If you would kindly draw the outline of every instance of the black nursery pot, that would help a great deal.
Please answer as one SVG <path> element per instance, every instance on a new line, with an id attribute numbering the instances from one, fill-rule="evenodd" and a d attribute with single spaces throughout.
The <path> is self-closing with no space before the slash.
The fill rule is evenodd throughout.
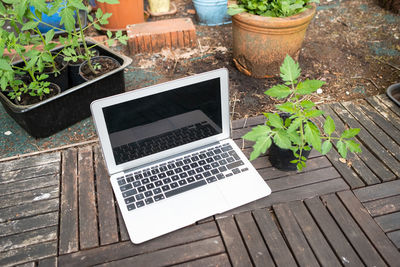
<path id="1" fill-rule="evenodd" d="M 282 149 L 277 146 L 273 143 L 272 144 L 269 150 L 269 161 L 271 162 L 272 166 L 280 170 L 289 171 L 293 171 L 297 170 L 297 164 L 294 164 L 289 161 L 291 161 L 296 159 L 294 156 L 293 151 L 289 149 Z M 307 158 L 308 158 L 309 155 L 311 150 L 307 151 L 303 150 L 301 155 Z"/>
<path id="2" fill-rule="evenodd" d="M 59 56 L 54 59 L 63 67 L 57 71 L 59 72 L 44 72 L 49 76 L 46 80 L 46 81 L 57 84 L 60 88 L 62 92 L 70 88 L 69 84 L 68 69 L 68 63 L 63 60 L 63 57 Z"/>
<path id="3" fill-rule="evenodd" d="M 72 87 L 76 86 L 85 82 L 86 80 L 81 77 L 79 73 L 80 66 L 84 62 L 78 63 L 69 62 L 68 65 L 68 69 L 69 83 L 70 87 Z M 100 54 L 99 50 L 93 48 L 92 51 L 94 51 L 94 55 L 95 57 L 100 55 Z"/>
<path id="4" fill-rule="evenodd" d="M 118 69 L 116 69 L 93 80 L 85 82 L 77 86 L 68 89 L 56 96 L 25 108 L 15 105 L 4 95 L 0 91 L 0 100 L 8 114 L 23 128 L 32 136 L 38 138 L 46 137 L 68 127 L 81 120 L 90 116 L 90 105 L 94 100 L 120 93 L 125 91 L 124 70 L 133 60 L 123 55 L 118 54 L 99 44 L 97 48 L 101 54 L 115 58 L 121 65 Z"/>

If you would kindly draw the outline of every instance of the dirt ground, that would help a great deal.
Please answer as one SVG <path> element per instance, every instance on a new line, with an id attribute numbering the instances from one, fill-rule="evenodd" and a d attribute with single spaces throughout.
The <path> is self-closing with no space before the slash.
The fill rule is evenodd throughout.
<path id="1" fill-rule="evenodd" d="M 392 13 L 379 7 L 373 0 L 322 0 L 318 7 L 317 13 L 309 26 L 299 59 L 300 65 L 303 71 L 303 78 L 320 79 L 326 81 L 321 94 L 315 95 L 314 100 L 318 103 L 324 103 L 365 97 L 384 93 L 389 85 L 400 81 L 400 15 Z M 189 17 L 195 22 L 198 42 L 197 48 L 187 49 L 165 50 L 159 53 L 133 55 L 133 65 L 127 71 L 128 78 L 133 76 L 134 82 L 128 84 L 129 90 L 173 79 L 222 67 L 228 68 L 230 77 L 230 90 L 232 119 L 241 118 L 260 114 L 273 108 L 274 102 L 264 94 L 264 91 L 279 82 L 279 78 L 265 79 L 257 79 L 249 77 L 239 72 L 232 63 L 232 24 L 212 27 L 198 25 L 191 0 L 171 0 L 177 6 L 178 12 L 174 15 L 154 18 L 150 17 L 148 21 L 172 18 Z M 127 54 L 127 48 L 122 51 Z"/>

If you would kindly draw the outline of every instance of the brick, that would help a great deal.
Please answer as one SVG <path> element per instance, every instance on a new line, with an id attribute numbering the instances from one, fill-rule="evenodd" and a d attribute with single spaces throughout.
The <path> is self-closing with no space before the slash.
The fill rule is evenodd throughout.
<path id="1" fill-rule="evenodd" d="M 195 27 L 190 18 L 179 18 L 177 19 L 172 19 L 155 21 L 129 25 L 127 27 L 128 43 L 130 54 L 145 53 L 157 52 L 162 50 L 164 48 L 171 48 L 194 47 L 196 46 L 196 34 Z"/>

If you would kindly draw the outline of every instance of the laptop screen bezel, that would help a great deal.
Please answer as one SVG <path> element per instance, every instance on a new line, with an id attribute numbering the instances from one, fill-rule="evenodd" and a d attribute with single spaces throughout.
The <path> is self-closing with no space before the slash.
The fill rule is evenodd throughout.
<path id="1" fill-rule="evenodd" d="M 149 164 L 169 157 L 223 140 L 230 137 L 229 108 L 229 85 L 228 72 L 226 68 L 215 70 L 159 84 L 131 91 L 121 94 L 97 100 L 93 102 L 90 106 L 94 122 L 99 138 L 107 168 L 110 175 Z M 103 111 L 103 108 L 136 99 L 148 96 L 205 81 L 214 79 L 219 77 L 220 83 L 221 118 L 222 120 L 222 132 L 219 134 L 167 150 L 117 165 L 113 153 L 111 142 L 109 136 Z"/>

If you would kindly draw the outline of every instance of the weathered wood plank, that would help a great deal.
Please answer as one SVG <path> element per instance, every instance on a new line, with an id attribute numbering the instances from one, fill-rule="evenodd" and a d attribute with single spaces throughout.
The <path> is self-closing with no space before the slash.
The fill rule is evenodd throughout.
<path id="1" fill-rule="evenodd" d="M 103 158 L 99 147 L 97 145 L 94 150 L 95 154 L 95 164 L 96 186 L 97 190 L 98 212 L 100 244 L 103 245 L 110 244 L 119 241 L 118 232 L 118 228 L 113 193 L 109 178 Z"/>
<path id="2" fill-rule="evenodd" d="M 0 184 L 0 195 L 4 196 L 5 195 L 16 194 L 14 193 L 24 192 L 40 188 L 49 187 L 49 186 L 58 187 L 59 183 L 59 175 L 60 174 L 57 173 L 37 178 L 30 180 L 24 180 L 16 182 L 10 183 Z"/>
<path id="3" fill-rule="evenodd" d="M 247 213 L 242 213 L 235 216 L 236 221 L 253 263 L 255 267 L 256 266 L 275 266 L 274 262 L 262 237 L 254 221 L 250 212 L 245 212 Z"/>
<path id="4" fill-rule="evenodd" d="M 14 267 L 35 267 L 36 265 L 36 263 L 34 262 L 29 262 L 27 263 L 19 264 Z"/>
<path id="5" fill-rule="evenodd" d="M 386 96 L 386 95 L 383 94 L 375 96 L 377 98 L 388 107 L 389 107 L 391 111 L 395 114 L 400 117 L 400 108 L 390 99 Z"/>
<path id="6" fill-rule="evenodd" d="M 337 178 L 340 178 L 340 174 L 332 167 L 326 168 L 308 172 L 295 174 L 290 176 L 279 178 L 280 179 L 267 180 L 267 183 L 270 187 L 273 192 L 277 192 L 297 187 L 329 180 Z"/>
<path id="7" fill-rule="evenodd" d="M 17 264 L 21 264 L 27 262 L 35 261 L 36 260 L 53 256 L 57 255 L 57 241 L 53 241 L 46 243 L 42 243 L 30 246 L 27 246 L 23 248 L 15 250 L 11 250 L 4 252 L 0 252 L 0 266 L 12 266 Z"/>
<path id="8" fill-rule="evenodd" d="M 384 230 L 382 231 L 388 232 L 398 230 L 400 230 L 400 212 L 397 212 L 385 215 L 384 215 L 377 217 L 375 217 L 375 220 L 379 226 Z"/>
<path id="9" fill-rule="evenodd" d="M 9 172 L 22 169 L 29 168 L 42 165 L 46 165 L 50 163 L 56 162 L 60 162 L 61 160 L 61 155 L 58 151 L 54 153 L 45 153 L 38 155 L 27 157 L 21 158 L 19 159 L 2 162 L 0 164 L 0 173 L 5 172 Z"/>
<path id="10" fill-rule="evenodd" d="M 354 190 L 354 193 L 361 202 L 365 202 L 388 197 L 394 196 L 399 194 L 400 190 L 400 180 L 394 180 L 396 181 L 388 182 L 384 183 Z"/>
<path id="11" fill-rule="evenodd" d="M 289 208 L 286 204 L 276 204 L 278 205 L 273 205 L 273 209 L 276 215 L 280 225 L 284 233 L 298 264 L 301 266 L 320 266 L 312 251 L 304 235 L 296 221 L 294 216 Z"/>
<path id="12" fill-rule="evenodd" d="M 283 191 L 275 192 L 265 198 L 258 200 L 242 206 L 221 214 L 216 215 L 216 218 L 224 217 L 243 212 L 269 207 L 275 204 L 280 203 L 284 203 L 296 200 L 303 200 L 309 198 L 326 194 L 346 190 L 350 187 L 340 178 L 314 184 L 298 187 Z"/>
<path id="13" fill-rule="evenodd" d="M 19 249 L 28 246 L 40 243 L 43 243 L 57 239 L 57 235 L 58 227 L 56 226 L 48 227 L 26 232 L 0 238 L 0 251 L 5 252 L 5 251 Z"/>
<path id="14" fill-rule="evenodd" d="M 233 217 L 226 217 L 218 220 L 217 219 L 217 223 L 219 228 L 230 259 L 233 266 L 243 266 L 245 267 L 253 265 L 248 254 L 245 246 L 236 225 Z"/>
<path id="15" fill-rule="evenodd" d="M 59 253 L 62 254 L 70 253 L 78 250 L 79 246 L 78 237 L 78 211 L 77 172 L 77 149 L 68 149 L 62 153 L 62 163 L 61 186 L 61 203 L 60 218 L 59 249 Z"/>
<path id="16" fill-rule="evenodd" d="M 373 107 L 384 117 L 386 121 L 392 123 L 390 124 L 400 130 L 400 117 L 398 116 L 394 113 L 384 104 L 375 96 L 371 97 L 366 98 L 366 101 Z"/>
<path id="17" fill-rule="evenodd" d="M 215 266 L 222 267 L 227 267 L 231 266 L 229 259 L 226 253 L 218 255 L 204 258 L 193 261 L 183 263 L 183 264 L 174 265 L 174 267 L 211 267 Z"/>
<path id="18" fill-rule="evenodd" d="M 89 266 L 100 264 L 105 262 L 112 261 L 147 253 L 166 248 L 180 245 L 190 243 L 195 241 L 214 237 L 219 235 L 218 229 L 215 222 L 201 224 L 190 226 L 149 241 L 139 245 L 135 245 L 129 241 L 116 243 L 109 245 L 60 256 L 59 261 L 59 266 L 64 266 L 91 265 Z"/>
<path id="19" fill-rule="evenodd" d="M 79 238 L 80 248 L 83 249 L 91 248 L 99 245 L 96 201 L 94 183 L 93 158 L 92 147 L 90 146 L 78 149 L 78 159 L 79 203 Z"/>
<path id="20" fill-rule="evenodd" d="M 296 219 L 298 224 L 302 231 L 319 262 L 323 266 L 341 266 L 341 264 L 330 247 L 328 243 L 311 216 L 304 205 L 301 201 L 295 201 L 289 203 L 289 207 Z"/>
<path id="21" fill-rule="evenodd" d="M 330 105 L 336 113 L 352 128 L 360 128 L 361 130 L 358 135 L 358 137 L 377 157 L 389 167 L 392 172 L 398 176 L 400 176 L 400 162 L 397 161 L 382 145 L 378 143 L 376 139 L 364 129 L 360 123 L 341 105 L 336 103 Z M 393 178 L 389 179 L 380 176 L 381 179 L 385 181 L 395 179 Z M 365 153 L 361 153 L 360 156 L 364 154 Z"/>
<path id="22" fill-rule="evenodd" d="M 283 238 L 277 226 L 271 217 L 272 216 L 268 210 L 258 209 L 259 210 L 253 211 L 253 215 L 258 226 L 268 247 L 277 266 L 297 266 L 296 262 L 292 255 Z"/>
<path id="23" fill-rule="evenodd" d="M 45 200 L 37 202 L 22 204 L 23 205 L 14 206 L 2 209 L 0 209 L 0 223 L 23 218 L 40 214 L 58 211 L 59 207 L 59 199 L 51 199 L 49 200 Z"/>
<path id="24" fill-rule="evenodd" d="M 16 205 L 44 200 L 47 199 L 59 198 L 59 188 L 58 183 L 53 186 L 43 188 L 35 189 L 29 190 L 31 191 L 17 193 L 8 195 L 4 195 L 0 196 L 0 208 L 4 208 Z"/>
<path id="25" fill-rule="evenodd" d="M 6 222 L 0 224 L 0 238 L 8 235 L 12 235 L 41 228 L 49 227 L 51 226 L 58 225 L 58 211 L 55 212 L 47 213 L 34 216 Z"/>
<path id="26" fill-rule="evenodd" d="M 375 124 L 375 121 L 373 121 L 368 117 L 364 114 L 360 108 L 355 106 L 352 102 L 344 102 L 342 104 L 359 123 L 388 151 L 398 160 L 400 160 L 400 146 L 389 136 L 380 128 Z M 396 133 L 400 137 L 400 133 Z"/>
<path id="27" fill-rule="evenodd" d="M 40 260 L 39 259 L 38 266 L 39 267 L 57 267 L 58 265 L 57 257 L 50 257 L 52 258 L 48 258 Z"/>
<path id="28" fill-rule="evenodd" d="M 103 264 L 100 264 L 100 266 L 146 266 L 161 266 L 172 265 L 181 263 L 213 255 L 219 254 L 224 252 L 224 247 L 222 239 L 218 236 L 207 239 L 195 242 L 174 247 L 172 247 L 157 251 L 147 254 L 142 254 L 132 257 L 116 261 Z"/>
<path id="29" fill-rule="evenodd" d="M 388 233 L 387 234 L 387 235 L 397 248 L 400 249 L 400 230 L 396 231 Z"/>
<path id="30" fill-rule="evenodd" d="M 368 104 L 364 99 L 360 102 L 364 104 L 359 106 L 359 108 L 373 121 L 382 129 L 384 130 L 386 134 L 390 136 L 397 144 L 400 144 L 400 129 L 396 128 L 390 121 L 391 120 L 387 119 L 380 114 L 370 106 Z M 399 119 L 399 123 L 400 125 L 400 121 Z"/>
<path id="31" fill-rule="evenodd" d="M 126 241 L 130 239 L 129 236 L 127 229 L 120 210 L 118 206 L 117 211 L 117 215 L 119 227 L 120 236 L 120 240 L 122 241 Z"/>
<path id="32" fill-rule="evenodd" d="M 369 215 L 367 211 L 358 200 L 351 191 L 347 191 L 343 192 L 339 192 L 338 195 L 341 200 L 352 215 L 353 217 L 369 239 L 374 245 L 380 254 L 389 265 L 390 266 L 394 266 L 399 263 L 400 255 L 399 251 L 396 248 L 390 241 L 382 230 L 375 223 L 373 218 Z M 396 226 L 397 223 L 397 229 L 400 229 L 400 212 L 398 212 L 398 216 L 392 216 L 391 221 L 391 226 Z M 378 218 L 385 217 L 383 216 Z"/>
<path id="33" fill-rule="evenodd" d="M 328 209 L 354 248 L 360 256 L 364 263 L 369 266 L 387 266 L 383 260 L 365 235 L 349 213 L 340 201 L 334 194 L 326 195 L 321 197 Z"/>
<path id="34" fill-rule="evenodd" d="M 362 266 L 363 264 L 361 260 L 348 241 L 334 220 L 326 209 L 323 204 L 318 197 L 315 197 L 304 201 L 310 213 L 312 214 L 313 218 L 323 233 L 325 237 L 336 254 L 339 258 L 342 263 L 346 266 Z"/>
<path id="35" fill-rule="evenodd" d="M 387 214 L 400 211 L 400 195 L 395 196 L 376 200 L 364 203 L 363 204 L 364 206 L 373 217 Z"/>
<path id="36" fill-rule="evenodd" d="M 13 171 L 6 172 L 0 173 L 0 185 L 6 185 L 10 183 L 23 180 L 27 180 L 31 179 L 30 182 L 33 183 L 37 180 L 32 178 L 34 178 L 46 176 L 59 173 L 60 169 L 60 165 L 59 162 L 52 162 L 54 163 L 49 163 L 45 165 L 36 166 L 29 168 L 21 169 Z"/>
<path id="37" fill-rule="evenodd" d="M 265 122 L 265 116 L 261 115 L 259 116 L 244 118 L 232 121 L 232 128 L 233 130 L 241 128 L 250 127 L 257 125 L 262 124 Z"/>

